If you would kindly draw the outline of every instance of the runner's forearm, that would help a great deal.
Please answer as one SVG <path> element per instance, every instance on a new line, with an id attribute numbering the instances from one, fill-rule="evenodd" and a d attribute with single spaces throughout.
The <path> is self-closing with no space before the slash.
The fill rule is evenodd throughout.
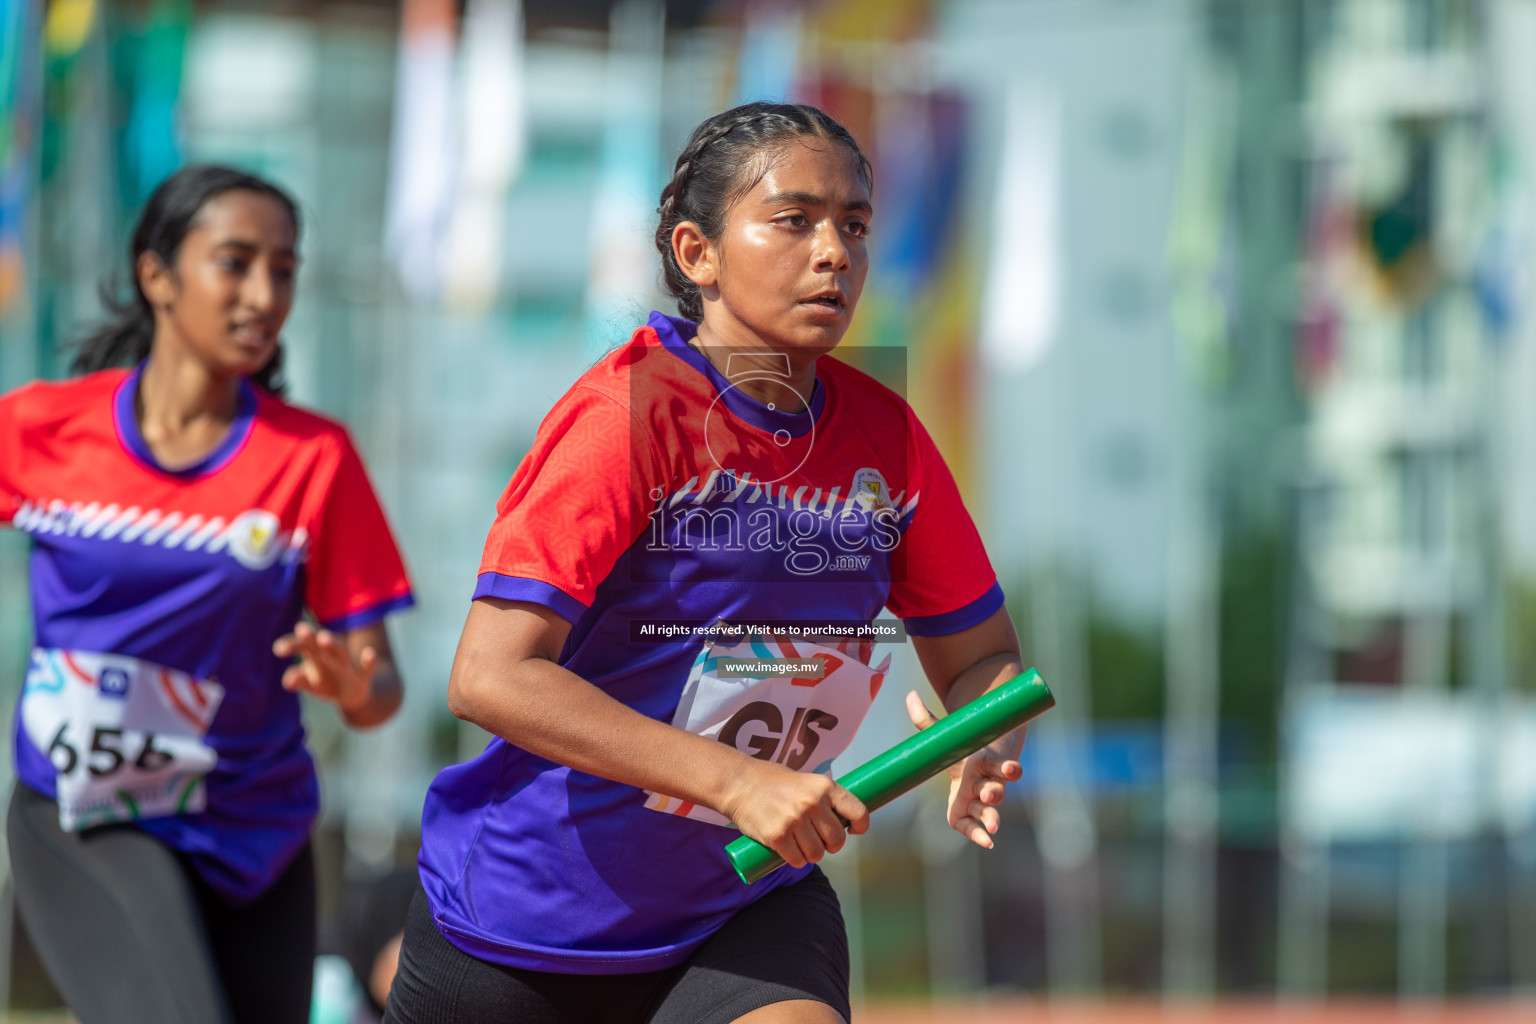
<path id="1" fill-rule="evenodd" d="M 962 672 L 955 678 L 943 697 L 943 702 L 947 710 L 952 712 L 1017 676 L 1023 671 L 1022 662 L 1018 654 L 1010 651 L 1003 651 L 986 658 Z M 1021 726 L 990 744 L 990 749 L 1009 758 L 1017 758 L 1022 750 L 1025 731 Z"/>
<path id="2" fill-rule="evenodd" d="M 367 700 L 354 709 L 340 708 L 343 717 L 349 726 L 355 729 L 367 729 L 375 727 L 389 720 L 399 708 L 403 700 L 403 683 L 392 661 L 381 660 L 376 666 L 370 682 Z"/>
<path id="3" fill-rule="evenodd" d="M 1017 676 L 1023 671 L 1021 659 L 1014 652 L 1001 652 L 982 660 L 958 675 L 943 696 L 943 702 L 947 710 L 952 711 L 974 700 L 994 688 Z"/>

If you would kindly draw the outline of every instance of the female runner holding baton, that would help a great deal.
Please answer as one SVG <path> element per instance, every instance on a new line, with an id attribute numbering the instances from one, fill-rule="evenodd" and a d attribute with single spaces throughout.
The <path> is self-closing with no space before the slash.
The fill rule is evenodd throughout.
<path id="1" fill-rule="evenodd" d="M 383 618 L 411 603 L 410 583 L 378 502 L 344 427 L 280 401 L 278 336 L 292 303 L 299 221 L 292 199 L 261 178 L 204 165 L 181 170 L 155 189 L 133 233 L 129 268 L 136 294 L 111 323 L 82 343 L 72 381 L 34 383 L 0 397 L 0 520 L 30 535 L 35 644 L 13 731 L 17 776 L 6 825 L 18 907 L 45 967 L 83 1024 L 107 1022 L 307 1022 L 316 942 L 315 870 L 308 843 L 319 793 L 300 718 L 298 690 L 331 701 L 354 728 L 381 724 L 400 706 L 402 692 Z M 320 628 L 300 621 L 307 608 Z"/>
<path id="2" fill-rule="evenodd" d="M 901 397 L 829 355 L 847 330 L 865 278 L 872 211 L 870 168 L 851 134 L 818 109 L 757 102 L 716 115 L 695 129 L 662 195 L 657 244 L 683 319 L 653 314 L 628 342 L 599 362 L 554 406 L 500 501 L 449 684 L 452 710 L 496 735 L 479 759 L 440 772 L 426 799 L 420 865 L 424 891 L 412 906 L 386 1019 L 397 1023 L 847 1021 L 848 944 L 836 898 L 815 862 L 869 826 L 865 807 L 823 773 L 849 741 L 885 677 L 867 640 L 809 640 L 736 627 L 762 621 L 870 622 L 886 607 L 905 620 L 927 675 L 947 707 L 956 707 L 1019 674 L 1019 646 L 981 542 L 940 455 Z M 1019 777 L 1020 729 L 954 767 L 948 821 L 976 843 L 990 848 L 1006 781 Z M 780 853 L 788 864 L 751 887 L 739 881 L 723 851 L 732 824 Z M 647 642 L 679 623 L 705 624 L 669 642 Z M 767 658 L 794 666 L 792 675 L 749 668 Z M 914 694 L 908 708 L 919 728 L 933 721 Z"/>

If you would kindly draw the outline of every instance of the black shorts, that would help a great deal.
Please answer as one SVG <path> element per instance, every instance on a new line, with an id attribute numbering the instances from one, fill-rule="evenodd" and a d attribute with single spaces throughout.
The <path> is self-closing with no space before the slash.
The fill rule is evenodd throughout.
<path id="1" fill-rule="evenodd" d="M 425 894 L 418 891 L 409 913 L 401 956 L 384 1020 L 386 1024 L 432 1024 L 516 1022 L 520 1024 L 726 1024 L 753 1010 L 781 1001 L 810 999 L 827 1004 L 850 1021 L 848 945 L 838 899 L 819 868 L 797 883 L 779 888 L 742 910 L 680 965 L 666 970 L 631 974 L 586 975 L 537 972 L 493 964 L 464 953 L 445 940 L 433 922 Z"/>

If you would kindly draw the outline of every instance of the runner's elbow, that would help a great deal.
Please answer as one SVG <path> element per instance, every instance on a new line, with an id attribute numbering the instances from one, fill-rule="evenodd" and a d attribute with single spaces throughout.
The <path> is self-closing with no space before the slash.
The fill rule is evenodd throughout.
<path id="1" fill-rule="evenodd" d="M 529 728 L 538 728 L 539 709 L 555 701 L 548 688 L 542 686 L 539 669 L 550 664 L 544 659 L 536 657 L 522 659 L 472 654 L 467 657 L 462 649 L 451 670 L 448 689 L 448 706 L 452 714 L 508 739 Z"/>
<path id="2" fill-rule="evenodd" d="M 450 675 L 447 699 L 449 710 L 457 718 L 478 724 L 485 704 L 485 695 L 488 688 L 480 673 L 455 665 Z"/>

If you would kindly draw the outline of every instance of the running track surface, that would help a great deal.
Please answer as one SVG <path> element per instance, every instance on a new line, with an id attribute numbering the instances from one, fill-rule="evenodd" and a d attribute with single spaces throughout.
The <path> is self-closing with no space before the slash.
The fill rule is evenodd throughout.
<path id="1" fill-rule="evenodd" d="M 1408 1004 L 1386 1001 L 1337 1000 L 1325 1003 L 1226 1002 L 1213 1004 L 1134 1002 L 948 1002 L 931 1005 L 874 1003 L 855 1008 L 853 1024 L 1517 1024 L 1536 1022 L 1536 1000 Z"/>
<path id="2" fill-rule="evenodd" d="M 1465 1002 L 1442 1004 L 1403 1004 L 1391 1002 L 1338 1000 L 1324 1004 L 1299 1002 L 1282 1005 L 1267 1003 L 1165 1004 L 1145 1002 L 946 1002 L 931 1006 L 908 1003 L 869 1003 L 855 1009 L 853 1024 L 1517 1024 L 1536 1022 L 1536 1000 L 1509 1002 Z M 0 1021 L 12 1024 L 74 1024 L 74 1018 L 67 1015 L 15 1013 L 7 1016 L 0 1010 Z"/>

